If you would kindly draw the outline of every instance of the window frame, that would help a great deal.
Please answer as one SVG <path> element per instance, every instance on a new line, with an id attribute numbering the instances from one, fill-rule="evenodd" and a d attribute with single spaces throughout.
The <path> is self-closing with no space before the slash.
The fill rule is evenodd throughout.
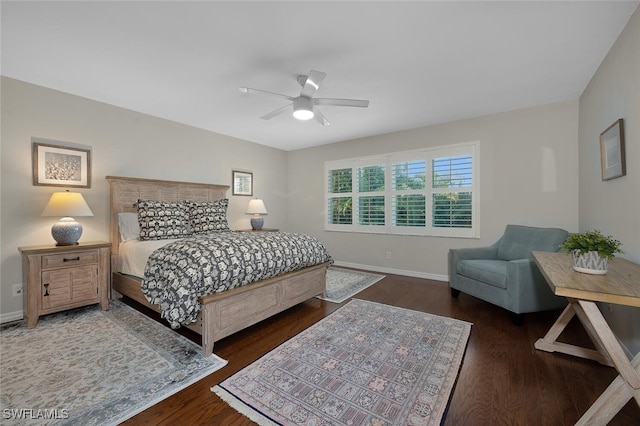
<path id="1" fill-rule="evenodd" d="M 347 159 L 326 161 L 324 169 L 325 188 L 324 213 L 324 229 L 328 231 L 427 236 L 471 238 L 479 238 L 479 161 L 480 141 L 474 141 L 465 143 L 427 148 Z M 471 192 L 471 228 L 440 227 L 433 226 L 433 195 L 439 193 L 455 193 L 458 192 Z M 471 186 L 440 188 L 433 187 L 432 159 L 454 157 L 459 156 L 471 156 Z M 394 226 L 394 211 L 393 201 L 397 195 L 422 194 L 425 198 L 425 226 Z M 403 162 L 417 162 L 424 161 L 426 172 L 424 189 L 393 189 L 393 165 Z M 358 223 L 358 196 L 384 195 L 385 225 L 363 225 Z M 362 192 L 358 191 L 358 168 L 369 166 L 384 166 L 385 186 L 384 191 Z M 352 209 L 351 224 L 330 224 L 329 206 L 330 198 L 350 197 L 352 201 Z M 351 192 L 331 193 L 330 186 L 329 171 L 350 168 L 352 180 Z"/>

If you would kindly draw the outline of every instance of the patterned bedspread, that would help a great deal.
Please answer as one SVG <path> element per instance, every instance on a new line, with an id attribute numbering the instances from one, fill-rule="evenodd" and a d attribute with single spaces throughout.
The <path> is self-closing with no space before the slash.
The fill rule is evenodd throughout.
<path id="1" fill-rule="evenodd" d="M 215 293 L 332 260 L 325 248 L 316 238 L 303 234 L 272 232 L 222 232 L 195 236 L 170 243 L 153 252 L 147 262 L 141 288 L 150 303 L 161 306 L 161 315 L 175 328 L 194 321 L 201 308 L 198 297 Z"/>

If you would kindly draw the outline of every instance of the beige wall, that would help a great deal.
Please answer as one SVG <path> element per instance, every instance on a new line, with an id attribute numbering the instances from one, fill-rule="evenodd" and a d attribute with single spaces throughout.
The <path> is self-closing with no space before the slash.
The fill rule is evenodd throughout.
<path id="1" fill-rule="evenodd" d="M 624 257 L 640 264 L 640 7 L 635 12 L 580 98 L 579 131 L 580 194 L 579 201 L 579 231 L 599 229 L 607 235 L 612 235 L 623 242 Z M 601 180 L 599 134 L 619 118 L 624 118 L 627 175 L 607 182 Z M 609 318 L 616 334 L 633 354 L 640 352 L 640 308 L 615 307 L 610 315 L 607 309 L 601 309 Z"/>
<path id="2" fill-rule="evenodd" d="M 577 143 L 578 101 L 570 101 L 467 120 L 289 152 L 289 223 L 292 230 L 319 236 L 340 263 L 388 272 L 398 272 L 409 275 L 447 280 L 447 253 L 450 248 L 490 245 L 501 236 L 506 224 L 555 227 L 576 231 L 578 214 L 578 176 Z M 348 233 L 324 231 L 324 161 L 458 143 L 480 140 L 480 239 L 468 239 Z M 387 251 L 391 252 L 391 261 L 384 258 Z"/>
<path id="3" fill-rule="evenodd" d="M 23 298 L 12 296 L 12 284 L 22 283 L 21 262 L 17 247 L 53 243 L 50 228 L 55 218 L 39 216 L 55 188 L 32 185 L 31 164 L 31 136 L 90 146 L 92 150 L 92 188 L 80 190 L 96 216 L 79 218 L 84 228 L 82 240 L 108 240 L 108 185 L 104 177 L 110 175 L 230 184 L 232 168 L 254 172 L 254 196 L 263 198 L 269 214 L 265 219 L 266 226 L 285 229 L 287 223 L 286 194 L 287 152 L 206 131 L 3 77 L 1 83 L 2 114 L 1 145 L 1 255 L 0 320 L 20 318 Z M 229 221 L 233 229 L 249 227 L 249 218 L 244 212 L 250 197 L 230 196 Z"/>

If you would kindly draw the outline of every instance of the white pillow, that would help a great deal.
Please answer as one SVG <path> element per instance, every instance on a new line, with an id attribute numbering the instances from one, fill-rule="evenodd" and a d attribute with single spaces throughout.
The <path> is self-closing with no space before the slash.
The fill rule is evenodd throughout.
<path id="1" fill-rule="evenodd" d="M 121 242 L 130 241 L 128 240 L 138 239 L 140 230 L 137 213 L 118 213 L 118 223 L 121 241 Z"/>

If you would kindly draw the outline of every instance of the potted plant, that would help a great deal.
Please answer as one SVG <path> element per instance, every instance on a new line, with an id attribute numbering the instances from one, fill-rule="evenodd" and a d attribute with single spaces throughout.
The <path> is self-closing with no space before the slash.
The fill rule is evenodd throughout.
<path id="1" fill-rule="evenodd" d="M 573 265 L 573 269 L 579 272 L 594 274 L 606 274 L 608 269 L 608 262 L 613 260 L 615 253 L 624 253 L 620 248 L 622 243 L 610 236 L 605 236 L 598 230 L 594 230 L 579 234 L 571 234 L 559 248 L 566 250 L 571 253 Z"/>

